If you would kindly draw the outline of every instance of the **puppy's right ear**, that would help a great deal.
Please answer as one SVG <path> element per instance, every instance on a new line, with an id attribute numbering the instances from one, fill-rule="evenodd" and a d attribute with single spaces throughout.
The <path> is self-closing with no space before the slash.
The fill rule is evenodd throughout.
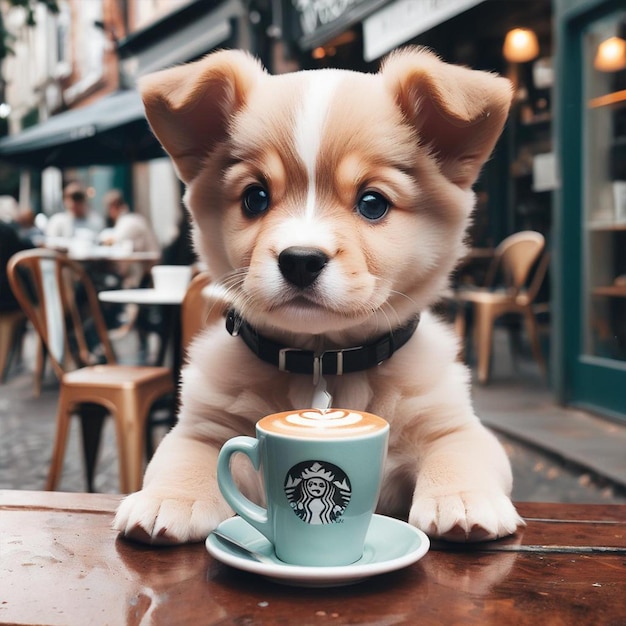
<path id="1" fill-rule="evenodd" d="M 250 89 L 266 72 L 253 57 L 243 51 L 221 51 L 209 55 L 199 61 L 149 74 L 139 79 L 139 90 L 143 99 L 146 115 L 154 133 L 170 156 L 182 181 L 188 183 L 198 174 L 202 167 L 204 158 L 227 136 L 230 119 L 242 106 Z"/>

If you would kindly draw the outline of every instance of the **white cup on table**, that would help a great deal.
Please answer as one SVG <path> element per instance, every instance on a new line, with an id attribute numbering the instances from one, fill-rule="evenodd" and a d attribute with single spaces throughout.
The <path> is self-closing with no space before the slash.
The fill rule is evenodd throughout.
<path id="1" fill-rule="evenodd" d="M 192 271 L 191 266 L 177 265 L 154 265 L 151 270 L 152 279 L 155 290 L 170 293 L 184 293 L 191 279 Z"/>
<path id="2" fill-rule="evenodd" d="M 86 238 L 75 238 L 70 242 L 69 246 L 69 250 L 70 256 L 76 258 L 80 258 L 87 257 L 92 251 L 94 247 L 93 242 Z"/>

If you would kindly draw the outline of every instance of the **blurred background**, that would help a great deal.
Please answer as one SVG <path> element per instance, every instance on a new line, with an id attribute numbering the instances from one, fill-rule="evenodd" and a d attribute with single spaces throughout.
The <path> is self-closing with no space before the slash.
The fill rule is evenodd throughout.
<path id="1" fill-rule="evenodd" d="M 183 189 L 146 122 L 135 83 L 145 73 L 197 59 L 216 49 L 239 48 L 258 56 L 272 73 L 329 67 L 375 72 L 386 54 L 403 45 L 427 45 L 445 60 L 508 76 L 516 91 L 511 114 L 500 141 L 476 185 L 477 205 L 470 237 L 471 252 L 456 272 L 448 301 L 441 304 L 443 313 L 460 321 L 467 362 L 475 369 L 482 345 L 492 356 L 485 370 L 477 372 L 477 406 L 506 441 L 521 473 L 540 476 L 522 497 L 544 497 L 536 484 L 568 473 L 572 481 L 561 490 L 595 487 L 600 499 L 620 496 L 626 477 L 626 283 L 626 7 L 618 0 L 0 0 L 0 219 L 13 223 L 23 208 L 31 210 L 35 226 L 63 210 L 63 188 L 74 180 L 85 189 L 91 209 L 106 223 L 105 195 L 113 188 L 122 191 L 131 212 L 144 216 L 163 251 L 187 238 L 188 225 L 181 201 Z M 459 293 L 482 286 L 509 235 L 528 231 L 539 233 L 545 242 L 527 271 L 534 331 L 520 315 L 505 314 L 494 323 L 492 344 L 475 334 L 471 323 L 478 314 Z M 39 399 L 30 397 L 25 376 L 31 361 L 17 358 L 7 365 L 1 390 L 0 416 L 5 442 L 40 411 L 54 414 L 55 380 L 48 380 Z M 48 446 L 41 430 L 0 449 L 0 486 L 15 486 L 9 475 L 20 474 L 15 445 Z M 592 449 L 578 455 L 562 443 L 568 439 L 593 441 Z M 611 457 L 612 470 L 597 465 Z M 29 355 L 28 340 L 20 355 Z"/>

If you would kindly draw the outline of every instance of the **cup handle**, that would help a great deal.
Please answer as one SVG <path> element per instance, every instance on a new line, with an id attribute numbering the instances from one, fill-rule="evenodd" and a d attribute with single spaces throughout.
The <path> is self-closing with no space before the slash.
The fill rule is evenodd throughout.
<path id="1" fill-rule="evenodd" d="M 255 470 L 259 471 L 260 463 L 260 442 L 256 438 L 245 436 L 238 436 L 227 441 L 222 447 L 219 454 L 217 464 L 217 478 L 219 487 L 224 498 L 234 511 L 271 541 L 273 542 L 273 535 L 268 518 L 268 513 L 266 509 L 254 503 L 244 496 L 234 482 L 230 467 L 230 462 L 232 455 L 238 452 L 245 454 L 250 460 Z"/>

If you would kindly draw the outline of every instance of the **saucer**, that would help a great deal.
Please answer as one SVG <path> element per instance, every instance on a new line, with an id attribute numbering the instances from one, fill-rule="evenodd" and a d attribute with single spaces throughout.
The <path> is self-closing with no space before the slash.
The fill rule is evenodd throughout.
<path id="1" fill-rule="evenodd" d="M 236 568 L 261 575 L 276 582 L 289 585 L 311 587 L 326 587 L 352 584 L 373 576 L 401 569 L 417 561 L 428 551 L 430 543 L 428 537 L 420 530 L 400 520 L 374 514 L 366 537 L 364 553 L 361 559 L 350 565 L 326 567 L 293 565 L 282 562 L 275 556 L 272 545 L 263 535 L 241 518 L 236 516 L 225 521 L 219 525 L 218 530 L 254 551 L 269 557 L 270 562 L 260 562 L 233 549 L 211 534 L 207 539 L 206 544 L 208 552 L 219 561 Z"/>

